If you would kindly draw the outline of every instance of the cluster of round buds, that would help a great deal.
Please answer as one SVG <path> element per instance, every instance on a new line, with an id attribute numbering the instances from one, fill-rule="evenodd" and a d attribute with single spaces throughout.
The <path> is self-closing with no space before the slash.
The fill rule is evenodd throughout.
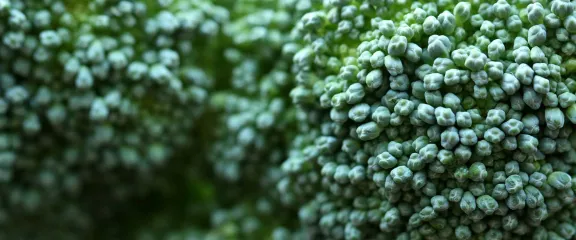
<path id="1" fill-rule="evenodd" d="M 297 43 L 304 45 L 292 58 L 297 70 L 295 79 L 298 84 L 290 93 L 294 103 L 306 110 L 309 116 L 323 119 L 313 145 L 300 148 L 301 153 L 290 158 L 282 165 L 287 176 L 278 184 L 279 190 L 300 196 L 298 200 L 306 203 L 300 213 L 301 219 L 322 236 L 337 239 L 385 238 L 391 234 L 400 239 L 472 239 L 475 235 L 489 239 L 519 239 L 532 235 L 540 239 L 571 239 L 576 233 L 576 227 L 571 212 L 574 207 L 576 140 L 573 128 L 576 123 L 576 90 L 573 34 L 576 26 L 576 15 L 573 3 L 562 0 L 539 2 L 497 0 L 492 3 L 441 1 L 427 3 L 332 0 L 325 2 L 303 16 L 296 28 L 302 37 Z"/>
<path id="2" fill-rule="evenodd" d="M 211 83 L 211 69 L 205 68 L 201 45 L 209 47 L 212 39 L 220 34 L 220 26 L 229 19 L 227 10 L 213 5 L 207 1 L 93 1 L 86 2 L 17 0 L 11 1 L 0 0 L 0 130 L 0 184 L 6 191 L 0 195 L 2 202 L 1 212 L 9 212 L 7 223 L 22 212 L 30 213 L 64 207 L 57 205 L 66 202 L 74 205 L 76 200 L 103 185 L 107 194 L 113 195 L 112 199 L 122 199 L 143 186 L 134 187 L 133 183 L 151 182 L 155 169 L 164 165 L 178 149 L 191 141 L 189 131 L 203 110 Z"/>

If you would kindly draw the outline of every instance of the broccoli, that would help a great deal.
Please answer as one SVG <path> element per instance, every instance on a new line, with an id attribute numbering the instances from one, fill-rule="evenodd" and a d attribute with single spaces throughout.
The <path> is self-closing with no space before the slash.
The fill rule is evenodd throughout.
<path id="1" fill-rule="evenodd" d="M 514 0 L 473 1 L 281 0 L 82 0 L 0 0 L 0 130 L 0 180 L 5 191 L 0 195 L 0 224 L 3 238 L 77 239 L 101 228 L 100 238 L 181 239 L 570 239 L 576 238 L 576 132 L 576 67 L 575 52 L 576 16 L 574 3 L 567 0 L 536 1 Z M 143 201 L 143 207 L 132 207 L 134 201 Z"/>
<path id="2" fill-rule="evenodd" d="M 1 224 L 17 223 L 28 217 L 48 225 L 64 223 L 82 231 L 93 228 L 94 216 L 108 216 L 114 202 L 126 200 L 145 191 L 155 181 L 155 172 L 167 165 L 168 160 L 192 141 L 190 131 L 208 103 L 208 91 L 213 84 L 213 69 L 208 68 L 216 59 L 210 59 L 210 52 L 222 32 L 222 25 L 229 20 L 228 10 L 205 1 L 68 1 L 0 0 L 0 82 L 1 88 L 0 143 L 2 195 Z M 42 232 L 13 228 L 35 238 L 42 236 Z M 27 228 L 35 228 L 27 224 L 19 224 Z"/>
<path id="3" fill-rule="evenodd" d="M 300 220 L 306 230 L 315 233 L 318 238 L 343 239 L 517 239 L 532 236 L 536 239 L 570 239 L 574 237 L 574 196 L 575 156 L 573 127 L 576 122 L 573 97 L 573 44 L 569 39 L 574 23 L 574 4 L 563 0 L 533 2 L 529 1 L 459 2 L 447 0 L 429 2 L 405 1 L 360 1 L 332 0 L 316 4 L 294 25 L 300 34 L 294 43 L 303 46 L 293 57 L 296 85 L 290 93 L 294 103 L 313 121 L 301 122 L 317 130 L 300 133 L 310 139 L 306 145 L 295 145 L 282 167 L 285 175 L 277 184 L 277 189 L 291 198 L 293 204 L 300 205 Z"/>

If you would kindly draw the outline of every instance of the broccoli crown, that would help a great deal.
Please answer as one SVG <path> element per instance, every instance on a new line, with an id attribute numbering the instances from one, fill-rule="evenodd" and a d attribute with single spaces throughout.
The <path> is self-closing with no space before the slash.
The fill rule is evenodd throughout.
<path id="1" fill-rule="evenodd" d="M 574 238 L 576 214 L 573 179 L 576 174 L 576 134 L 572 134 L 576 118 L 574 67 L 572 34 L 576 32 L 576 16 L 573 3 L 561 0 L 547 1 L 482 1 L 460 2 L 442 0 L 423 3 L 418 1 L 367 1 L 332 0 L 319 2 L 296 23 L 296 44 L 303 46 L 293 57 L 296 86 L 290 92 L 293 102 L 308 115 L 306 123 L 315 129 L 302 134 L 282 168 L 285 175 L 276 187 L 294 203 L 302 205 L 299 213 L 300 221 L 319 237 L 335 239 L 448 239 L 519 239 L 530 236 L 540 239 L 569 239 Z"/>
<path id="2" fill-rule="evenodd" d="M 77 239 L 104 228 L 101 238 L 172 239 L 508 239 L 571 239 L 576 237 L 576 58 L 576 4 L 568 0 L 537 1 L 521 0 L 463 1 L 351 0 L 0 0 L 0 190 L 0 239 Z M 129 207 L 136 199 L 145 201 L 141 207 Z M 124 225 L 122 216 L 136 223 Z"/>
<path id="3" fill-rule="evenodd" d="M 189 132 L 204 109 L 208 99 L 208 91 L 213 84 L 211 64 L 218 60 L 209 56 L 221 33 L 221 25 L 228 21 L 228 11 L 207 1 L 120 1 L 0 0 L 0 156 L 1 206 L 2 223 L 16 222 L 19 217 L 53 214 L 70 224 L 86 227 L 91 219 L 82 222 L 77 210 L 89 199 L 104 198 L 95 212 L 106 212 L 105 201 L 124 199 L 147 188 L 147 182 L 153 182 L 156 169 L 161 168 L 178 150 L 192 141 Z"/>

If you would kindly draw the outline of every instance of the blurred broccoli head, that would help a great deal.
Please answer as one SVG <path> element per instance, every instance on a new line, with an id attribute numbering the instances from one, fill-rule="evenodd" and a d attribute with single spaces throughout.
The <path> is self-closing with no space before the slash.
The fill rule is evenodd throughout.
<path id="1" fill-rule="evenodd" d="M 0 0 L 0 91 L 0 150 L 0 177 L 4 191 L 0 195 L 5 222 L 11 222 L 10 218 L 42 211 L 61 211 L 58 205 L 68 198 L 73 206 L 78 199 L 91 195 L 90 191 L 96 190 L 119 199 L 146 188 L 145 182 L 152 182 L 155 170 L 163 166 L 182 147 L 192 141 L 189 131 L 202 112 L 213 80 L 211 76 L 217 69 L 213 68 L 217 59 L 210 56 L 217 43 L 221 25 L 228 20 L 228 11 L 207 1 L 118 1 L 114 0 L 82 1 L 66 1 Z"/>
<path id="2" fill-rule="evenodd" d="M 302 205 L 299 219 L 319 236 L 337 239 L 387 239 L 390 235 L 400 239 L 471 239 L 475 236 L 491 239 L 510 239 L 526 237 L 569 239 L 574 236 L 574 184 L 576 158 L 574 126 L 575 118 L 574 44 L 570 41 L 575 19 L 573 3 L 559 0 L 542 2 L 519 1 L 463 2 L 444 0 L 423 3 L 414 1 L 364 1 L 330 0 L 317 4 L 295 24 L 300 37 L 295 42 L 303 46 L 294 56 L 296 87 L 289 93 L 294 102 L 318 123 L 315 130 L 305 134 L 308 144 L 300 140 L 282 167 L 286 176 L 276 185 L 289 201 Z"/>
<path id="3" fill-rule="evenodd" d="M 214 230 L 208 236 L 219 238 L 258 238 L 272 236 L 276 225 L 293 223 L 294 209 L 283 209 L 278 202 L 279 194 L 272 191 L 281 174 L 279 167 L 282 161 L 286 158 L 291 140 L 298 132 L 296 108 L 290 104 L 288 93 L 293 86 L 291 60 L 299 46 L 290 42 L 294 37 L 291 24 L 301 16 L 302 10 L 284 1 L 237 1 L 232 8 L 230 23 L 225 26 L 224 33 L 231 42 L 223 55 L 231 67 L 229 79 L 219 79 L 218 87 L 210 97 L 210 108 L 214 114 L 214 120 L 219 127 L 213 131 L 215 138 L 208 154 L 208 158 L 213 166 L 217 181 L 232 189 L 220 194 L 224 198 L 216 212 L 221 213 L 233 212 L 238 214 L 213 214 L 212 219 Z M 262 202 L 267 202 L 269 211 L 263 212 L 259 210 Z M 222 220 L 222 216 L 227 216 L 226 221 Z M 238 202 L 244 203 L 240 208 Z M 237 212 L 238 208 L 245 209 Z"/>

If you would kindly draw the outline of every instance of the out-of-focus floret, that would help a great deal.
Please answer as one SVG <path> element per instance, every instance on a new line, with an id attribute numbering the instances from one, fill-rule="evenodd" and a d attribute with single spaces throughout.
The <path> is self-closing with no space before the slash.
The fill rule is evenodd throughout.
<path id="1" fill-rule="evenodd" d="M 153 182 L 156 170 L 165 166 L 175 153 L 191 143 L 190 130 L 203 110 L 208 98 L 208 91 L 213 83 L 210 55 L 204 52 L 214 47 L 212 43 L 221 33 L 221 25 L 229 19 L 228 11 L 207 1 L 126 1 L 122 0 L 84 1 L 66 1 L 0 0 L 0 145 L 2 200 L 2 224 L 8 224 L 26 216 L 36 216 L 40 222 L 61 221 L 73 226 L 87 227 L 96 215 L 107 215 L 109 203 L 140 193 Z M 67 209 L 77 209 L 91 211 L 87 216 L 49 217 L 75 212 Z M 103 200 L 90 199 L 95 196 Z"/>

